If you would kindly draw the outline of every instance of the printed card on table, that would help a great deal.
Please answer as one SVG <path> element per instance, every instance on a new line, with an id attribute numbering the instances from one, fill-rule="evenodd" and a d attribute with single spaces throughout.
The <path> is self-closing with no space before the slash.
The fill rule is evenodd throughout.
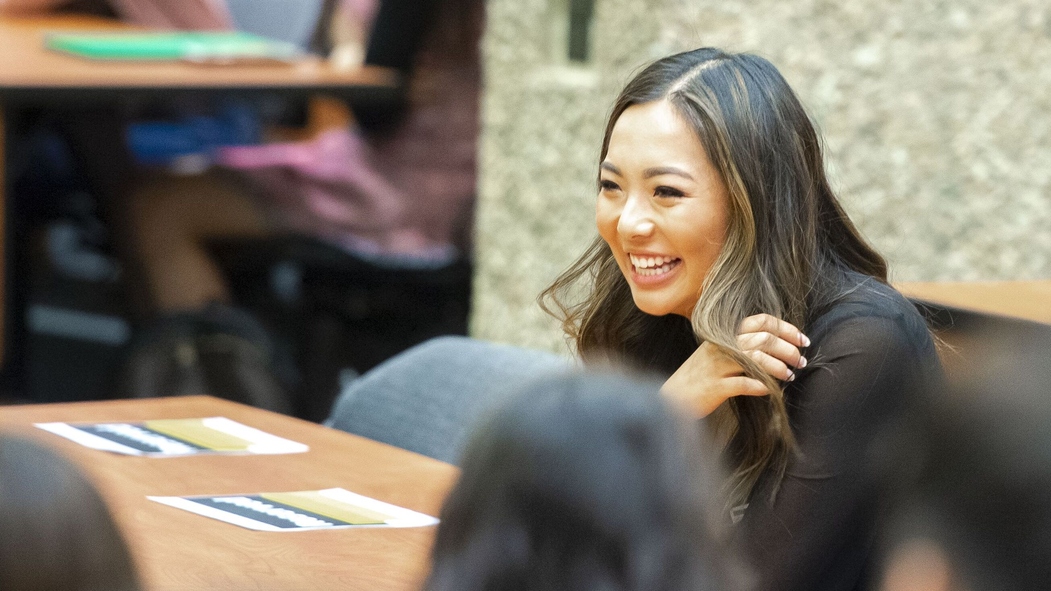
<path id="1" fill-rule="evenodd" d="M 264 531 L 290 531 L 374 527 L 421 527 L 439 523 L 436 518 L 357 494 L 341 488 L 333 488 L 324 490 L 236 495 L 175 497 L 149 496 L 150 500 L 253 530 Z"/>
<path id="2" fill-rule="evenodd" d="M 224 417 L 210 417 L 194 419 L 167 419 L 128 423 L 109 422 L 105 423 L 35 423 L 37 427 L 69 439 L 87 447 L 121 454 L 156 457 L 167 457 L 212 454 L 280 454 L 305 452 L 309 449 L 307 445 L 282 438 L 242 424 Z"/>

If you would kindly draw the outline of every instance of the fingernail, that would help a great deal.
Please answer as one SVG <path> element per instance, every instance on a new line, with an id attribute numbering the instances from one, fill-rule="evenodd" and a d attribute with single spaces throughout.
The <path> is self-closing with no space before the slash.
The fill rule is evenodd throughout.
<path id="1" fill-rule="evenodd" d="M 808 347 L 812 344 L 811 343 L 810 339 L 805 335 L 801 333 L 801 342 L 803 347 Z"/>
<path id="2" fill-rule="evenodd" d="M 786 381 L 790 382 L 795 380 L 795 373 L 791 371 L 788 372 L 788 377 Z"/>
<path id="3" fill-rule="evenodd" d="M 798 368 L 801 369 L 806 367 L 808 362 L 806 358 L 807 357 L 801 356 L 797 365 Z"/>

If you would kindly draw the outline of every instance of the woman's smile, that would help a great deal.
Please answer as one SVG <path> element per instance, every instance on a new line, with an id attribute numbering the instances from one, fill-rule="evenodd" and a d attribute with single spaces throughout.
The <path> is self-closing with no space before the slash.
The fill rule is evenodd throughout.
<path id="1" fill-rule="evenodd" d="M 643 255 L 627 253 L 631 263 L 632 281 L 637 284 L 649 286 L 658 284 L 671 279 L 675 271 L 681 267 L 682 259 L 677 257 L 656 255 Z"/>

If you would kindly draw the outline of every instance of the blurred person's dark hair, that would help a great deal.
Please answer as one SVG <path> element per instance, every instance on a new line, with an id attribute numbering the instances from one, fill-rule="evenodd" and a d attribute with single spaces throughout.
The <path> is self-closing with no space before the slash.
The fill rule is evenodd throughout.
<path id="1" fill-rule="evenodd" d="M 89 481 L 69 462 L 56 453 L 33 441 L 0 434 L 0 588 L 4 591 L 133 591 L 140 588 L 130 554 L 103 500 Z"/>
<path id="2" fill-rule="evenodd" d="M 669 410 L 659 393 L 659 383 L 639 381 L 616 375 L 570 374 L 538 380 L 482 424 L 465 451 L 462 477 L 445 504 L 433 554 L 433 570 L 426 586 L 429 591 L 535 590 L 740 590 L 740 573 L 723 550 L 716 512 L 723 475 L 713 453 L 709 453 L 696 423 L 687 422 Z"/>
<path id="3" fill-rule="evenodd" d="M 934 401 L 906 459 L 912 483 L 898 521 L 883 591 L 1031 589 L 1046 588 L 1051 582 L 1051 327 L 1023 321 L 992 319 L 970 330 L 959 349 L 945 354 L 960 357 L 947 388 Z"/>

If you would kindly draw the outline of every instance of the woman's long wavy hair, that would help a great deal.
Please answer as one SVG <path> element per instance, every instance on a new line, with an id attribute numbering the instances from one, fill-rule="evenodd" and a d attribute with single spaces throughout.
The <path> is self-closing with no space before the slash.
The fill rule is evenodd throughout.
<path id="1" fill-rule="evenodd" d="M 714 48 L 703 48 L 662 58 L 646 67 L 629 82 L 614 104 L 603 138 L 600 162 L 605 159 L 613 128 L 622 113 L 631 106 L 667 100 L 693 129 L 728 189 L 730 218 L 725 245 L 706 278 L 690 320 L 677 316 L 651 316 L 639 310 L 608 245 L 600 238 L 540 296 L 540 306 L 560 320 L 567 335 L 584 361 L 614 359 L 670 376 L 705 341 L 714 344 L 743 367 L 745 374 L 766 384 L 771 394 L 765 397 L 733 397 L 711 417 L 726 441 L 731 473 L 726 496 L 731 505 L 747 502 L 760 476 L 771 470 L 779 480 L 783 475 L 795 442 L 787 417 L 783 387 L 738 348 L 736 337 L 741 321 L 752 314 L 767 313 L 804 328 L 843 293 L 842 273 L 852 270 L 886 282 L 886 261 L 865 242 L 838 202 L 826 177 L 820 140 L 803 106 L 772 63 L 756 55 L 728 53 Z"/>

